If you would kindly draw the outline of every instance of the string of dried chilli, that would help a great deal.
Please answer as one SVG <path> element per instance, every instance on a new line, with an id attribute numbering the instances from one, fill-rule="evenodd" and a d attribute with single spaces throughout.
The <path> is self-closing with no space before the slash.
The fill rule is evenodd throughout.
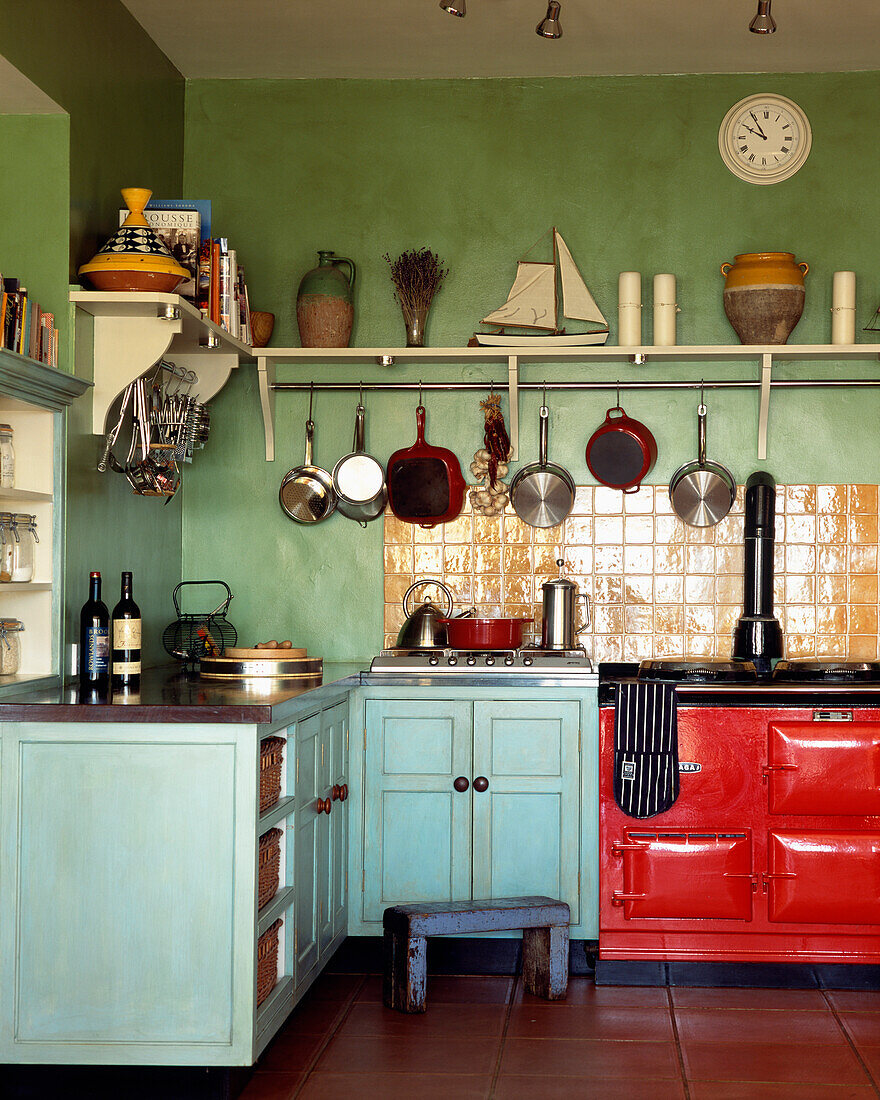
<path id="1" fill-rule="evenodd" d="M 480 402 L 485 415 L 484 444 L 490 456 L 488 461 L 490 485 L 494 489 L 497 479 L 498 462 L 507 462 L 510 452 L 510 442 L 500 406 L 500 395 L 490 393 L 486 400 Z"/>

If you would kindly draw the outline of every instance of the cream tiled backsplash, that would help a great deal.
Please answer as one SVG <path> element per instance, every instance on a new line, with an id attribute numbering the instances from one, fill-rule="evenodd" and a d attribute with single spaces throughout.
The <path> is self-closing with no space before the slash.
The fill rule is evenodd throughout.
<path id="1" fill-rule="evenodd" d="M 578 486 L 573 513 L 562 525 L 544 530 L 524 524 L 509 507 L 502 517 L 485 518 L 466 511 L 455 521 L 429 530 L 401 522 L 388 511 L 384 528 L 385 645 L 393 645 L 404 616 L 401 599 L 414 579 L 437 578 L 447 583 L 460 610 L 474 605 L 481 616 L 534 616 L 528 640 L 540 639 L 541 583 L 560 574 L 557 559 L 564 559 L 563 572 L 591 597 L 592 625 L 580 638 L 594 661 L 667 657 L 729 656 L 733 628 L 741 613 L 743 545 L 742 486 L 730 515 L 713 528 L 685 526 L 672 512 L 667 486 L 645 486 L 633 495 L 602 487 Z M 793 485 L 776 487 L 775 612 L 782 626 L 787 657 L 834 656 L 864 659 L 878 658 L 878 485 Z"/>

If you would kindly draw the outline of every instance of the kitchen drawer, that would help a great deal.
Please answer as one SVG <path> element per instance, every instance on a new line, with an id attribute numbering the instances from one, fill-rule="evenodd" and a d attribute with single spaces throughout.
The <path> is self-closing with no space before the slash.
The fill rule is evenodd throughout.
<path id="1" fill-rule="evenodd" d="M 772 922 L 847 924 L 880 924 L 880 832 L 827 832 L 773 831 L 769 836 L 768 915 Z"/>
<path id="2" fill-rule="evenodd" d="M 750 920 L 752 916 L 752 873 L 751 836 L 748 831 L 718 834 L 689 832 L 625 830 L 623 842 L 612 847 L 612 854 L 623 860 L 623 891 L 613 891 L 611 904 L 623 908 L 625 918 L 679 919 L 683 920 L 708 919 Z"/>
<path id="3" fill-rule="evenodd" d="M 836 722 L 798 722 L 773 722 L 768 728 L 768 762 L 765 771 L 768 783 L 769 811 L 774 814 L 831 815 L 880 815 L 880 723 L 842 721 Z"/>

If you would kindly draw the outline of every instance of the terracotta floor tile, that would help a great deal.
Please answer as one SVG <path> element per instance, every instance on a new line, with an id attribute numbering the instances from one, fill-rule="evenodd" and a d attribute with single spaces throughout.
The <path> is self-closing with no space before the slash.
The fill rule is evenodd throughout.
<path id="1" fill-rule="evenodd" d="M 544 1075 L 537 1083 L 534 1076 L 500 1075 L 494 1094 L 495 1100 L 671 1100 L 684 1100 L 685 1094 L 681 1081 L 661 1079 L 605 1078 L 591 1080 L 577 1077 Z"/>
<path id="2" fill-rule="evenodd" d="M 676 1008 L 731 1008 L 827 1010 L 827 1004 L 820 990 L 804 990 L 740 988 L 671 987 L 673 1003 Z"/>
<path id="3" fill-rule="evenodd" d="M 427 983 L 427 1004 L 430 1011 L 431 1004 L 446 1003 L 467 1003 L 506 1004 L 512 991 L 514 979 L 506 976 L 453 976 L 428 974 Z M 363 988 L 358 995 L 358 1001 L 382 1002 L 382 976 L 372 975 L 367 978 Z"/>
<path id="4" fill-rule="evenodd" d="M 849 1010 L 867 1012 L 871 1011 L 880 1012 L 880 991 L 851 991 L 829 990 L 826 995 L 835 1008 L 840 1011 Z"/>
<path id="5" fill-rule="evenodd" d="M 872 1046 L 858 1045 L 858 1051 L 860 1056 L 865 1063 L 869 1072 L 873 1077 L 875 1082 L 880 1086 L 880 1046 Z"/>
<path id="6" fill-rule="evenodd" d="M 492 1075 L 479 1076 L 414 1073 L 357 1074 L 331 1073 L 312 1073 L 297 1100 L 337 1100 L 341 1097 L 349 1097 L 358 1100 L 465 1100 L 483 1100 L 490 1095 Z"/>
<path id="7" fill-rule="evenodd" d="M 876 1093 L 871 1086 L 856 1086 L 786 1084 L 762 1082 L 758 1087 L 754 1082 L 689 1082 L 690 1100 L 874 1100 Z"/>
<path id="8" fill-rule="evenodd" d="M 322 1034 L 304 1034 L 285 1028 L 275 1038 L 261 1056 L 258 1063 L 258 1069 L 289 1073 L 307 1069 L 309 1065 L 326 1040 L 326 1036 Z"/>
<path id="9" fill-rule="evenodd" d="M 373 1036 L 339 1035 L 333 1038 L 315 1068 L 321 1072 L 376 1073 L 400 1072 L 405 1073 L 441 1073 L 451 1071 L 468 1075 L 490 1074 L 494 1071 L 501 1039 L 477 1038 L 415 1038 L 399 1036 Z"/>
<path id="10" fill-rule="evenodd" d="M 366 978 L 363 974 L 349 974 L 323 973 L 316 980 L 306 996 L 316 1001 L 326 1001 L 330 1000 L 341 1001 L 349 1000 L 361 986 Z"/>
<path id="11" fill-rule="evenodd" d="M 244 1090 L 240 1095 L 239 1100 L 292 1100 L 305 1077 L 304 1073 L 260 1072 L 255 1073 Z"/>
<path id="12" fill-rule="evenodd" d="M 868 1083 L 867 1077 L 847 1044 L 821 1044 L 757 1043 L 732 1042 L 728 1043 L 706 1042 L 683 1039 L 681 1044 L 687 1079 L 705 1080 L 863 1085 Z"/>
<path id="13" fill-rule="evenodd" d="M 279 1035 L 287 1033 L 304 1035 L 309 1034 L 325 1035 L 335 1027 L 346 1011 L 347 1002 L 334 1000 L 315 1000 L 307 996 L 294 1010 L 285 1023 Z"/>
<path id="14" fill-rule="evenodd" d="M 840 1012 L 841 1021 L 857 1046 L 880 1046 L 880 1012 L 858 1012 L 845 1010 Z"/>
<path id="15" fill-rule="evenodd" d="M 521 980 L 517 984 L 513 1003 L 537 1007 L 541 1006 L 554 1007 L 562 1005 L 572 1006 L 580 1004 L 663 1008 L 669 1006 L 666 988 L 652 987 L 596 986 L 592 979 L 583 977 L 570 977 L 566 996 L 564 1000 L 555 1002 L 531 995 L 524 990 Z"/>
<path id="16" fill-rule="evenodd" d="M 788 1011 L 757 1009 L 678 1009 L 675 1013 L 680 1038 L 725 1043 L 731 1042 L 758 1043 L 842 1043 L 846 1040 L 832 1012 Z"/>
<path id="17" fill-rule="evenodd" d="M 372 1002 L 354 1004 L 339 1031 L 339 1035 L 397 1035 L 424 1038 L 429 1037 L 438 1038 L 459 1036 L 476 1037 L 501 1037 L 508 1006 L 500 1004 L 450 1004 L 438 1003 L 430 1005 L 426 1013 L 405 1014 Z"/>
<path id="18" fill-rule="evenodd" d="M 530 1005 L 519 1005 L 512 1009 L 507 1033 L 509 1037 L 541 1039 L 638 1040 L 673 1040 L 670 1011 L 666 1008 L 652 1008 L 601 1006 L 556 1007 L 538 1010 Z"/>
<path id="19" fill-rule="evenodd" d="M 607 1077 L 612 1078 L 624 1072 L 629 1078 L 679 1078 L 679 1065 L 674 1043 L 658 1041 L 623 1041 L 600 1042 L 585 1040 L 528 1039 L 514 1037 L 506 1039 L 501 1066 L 502 1075 L 542 1076 L 547 1074 L 590 1078 Z"/>

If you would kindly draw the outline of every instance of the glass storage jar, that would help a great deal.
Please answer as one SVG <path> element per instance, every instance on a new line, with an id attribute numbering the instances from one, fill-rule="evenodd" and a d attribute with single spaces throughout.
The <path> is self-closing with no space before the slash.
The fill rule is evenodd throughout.
<path id="1" fill-rule="evenodd" d="M 0 512 L 0 582 L 10 582 L 12 578 L 14 549 L 15 543 L 13 532 L 13 514 L 9 512 Z"/>
<path id="2" fill-rule="evenodd" d="M 0 621 L 0 676 L 19 673 L 21 662 L 21 646 L 20 635 L 24 628 L 21 620 L 3 617 Z"/>
<path id="3" fill-rule="evenodd" d="M 14 488 L 15 479 L 15 458 L 13 442 L 13 430 L 10 424 L 0 423 L 0 489 Z"/>
<path id="4" fill-rule="evenodd" d="M 16 582 L 27 582 L 33 579 L 35 568 L 35 546 L 39 541 L 36 529 L 36 516 L 28 514 L 13 514 L 12 521 L 12 552 L 11 581 Z"/>

